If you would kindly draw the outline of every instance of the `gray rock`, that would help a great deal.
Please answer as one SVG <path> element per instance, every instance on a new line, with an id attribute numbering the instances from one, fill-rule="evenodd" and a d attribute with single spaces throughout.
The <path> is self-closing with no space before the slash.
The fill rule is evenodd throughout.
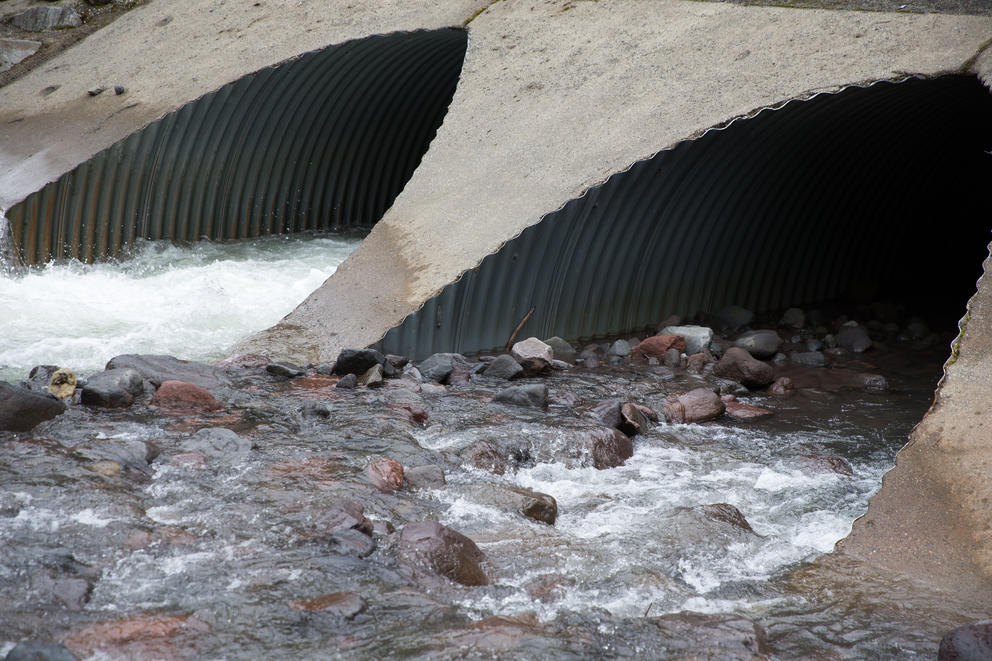
<path id="1" fill-rule="evenodd" d="M 572 366 L 568 362 L 556 359 L 551 361 L 551 369 L 557 371 L 564 371 L 570 369 Z"/>
<path id="2" fill-rule="evenodd" d="M 326 363 L 321 363 L 317 366 L 316 371 L 317 375 L 328 376 L 333 375 L 334 371 L 335 363 L 330 361 L 330 363 L 324 362 Z"/>
<path id="3" fill-rule="evenodd" d="M 273 362 L 266 365 L 266 371 L 270 374 L 291 379 L 300 377 L 306 373 L 304 369 L 290 362 Z"/>
<path id="4" fill-rule="evenodd" d="M 429 464 L 427 465 L 417 466 L 406 469 L 404 473 L 407 484 L 414 488 L 427 489 L 443 487 L 446 483 L 445 475 L 443 469 L 438 466 Z"/>
<path id="5" fill-rule="evenodd" d="M 0 381 L 0 430 L 7 431 L 27 431 L 44 421 L 52 419 L 66 410 L 65 404 L 59 400 L 46 394 L 34 393 L 28 390 L 14 386 L 4 381 Z"/>
<path id="6" fill-rule="evenodd" d="M 125 354 L 112 358 L 106 365 L 106 370 L 128 368 L 136 370 L 142 377 L 158 387 L 165 381 L 173 380 L 191 383 L 209 390 L 230 386 L 230 375 L 223 369 L 200 362 L 181 360 L 172 356 L 164 355 Z"/>
<path id="7" fill-rule="evenodd" d="M 576 349 L 568 342 L 556 336 L 546 340 L 545 343 L 552 348 L 554 358 L 571 363 L 575 362 L 576 356 Z"/>
<path id="8" fill-rule="evenodd" d="M 838 332 L 836 336 L 837 343 L 840 347 L 856 353 L 864 352 L 871 347 L 872 343 L 867 331 L 864 327 L 856 324 L 852 325 L 845 324 Z"/>
<path id="9" fill-rule="evenodd" d="M 512 386 L 501 390 L 496 393 L 493 400 L 500 403 L 526 407 L 543 408 L 547 407 L 548 390 L 546 385 L 542 384 L 527 384 L 529 385 Z"/>
<path id="10" fill-rule="evenodd" d="M 800 329 L 804 327 L 806 319 L 806 316 L 803 310 L 799 308 L 794 307 L 786 310 L 783 314 L 779 323 L 783 326 L 796 329 Z"/>
<path id="11" fill-rule="evenodd" d="M 791 352 L 789 358 L 793 363 L 809 367 L 822 367 L 826 366 L 826 358 L 824 353 L 820 351 L 808 351 L 804 352 Z"/>
<path id="12" fill-rule="evenodd" d="M 679 335 L 683 337 L 685 341 L 685 353 L 688 355 L 693 355 L 709 348 L 709 346 L 713 339 L 713 332 L 711 328 L 693 325 L 686 325 L 684 326 L 668 326 L 662 329 L 659 334 L 670 334 Z"/>
<path id="13" fill-rule="evenodd" d="M 383 383 L 383 365 L 376 364 L 369 368 L 357 381 L 358 385 L 366 386 L 372 388 L 381 386 Z"/>
<path id="14" fill-rule="evenodd" d="M 992 620 L 984 620 L 970 623 L 952 630 L 944 635 L 940 642 L 938 652 L 938 661 L 986 661 L 992 658 Z"/>
<path id="15" fill-rule="evenodd" d="M 0 73 L 6 71 L 33 54 L 40 48 L 41 42 L 31 40 L 13 39 L 0 39 Z"/>
<path id="16" fill-rule="evenodd" d="M 760 360 L 771 358 L 776 354 L 782 343 L 781 337 L 773 330 L 763 330 L 752 330 L 742 334 L 734 341 L 734 346 L 744 349 L 749 352 L 752 356 Z"/>
<path id="17" fill-rule="evenodd" d="M 18 385 L 23 388 L 36 392 L 46 392 L 52 376 L 60 367 L 53 365 L 38 365 L 31 368 L 27 381 L 21 381 Z"/>
<path id="18" fill-rule="evenodd" d="M 136 370 L 129 368 L 115 368 L 89 376 L 82 389 L 80 401 L 84 405 L 108 408 L 118 408 L 127 407 L 133 404 L 137 396 L 143 394 L 144 389 L 142 376 Z"/>
<path id="19" fill-rule="evenodd" d="M 514 344 L 511 349 L 511 354 L 524 369 L 527 374 L 540 374 L 549 371 L 551 362 L 555 358 L 551 347 L 535 337 L 532 337 Z"/>
<path id="20" fill-rule="evenodd" d="M 552 496 L 525 488 L 483 483 L 469 486 L 469 492 L 472 497 L 472 501 L 486 504 L 505 511 L 513 511 L 533 520 L 550 525 L 554 525 L 558 512 L 558 507 L 556 501 Z"/>
<path id="21" fill-rule="evenodd" d="M 590 464 L 598 470 L 602 470 L 623 465 L 625 461 L 633 455 L 632 439 L 617 429 L 604 427 L 599 427 L 590 430 L 578 432 L 574 438 L 574 449 L 584 457 L 583 463 Z"/>
<path id="22" fill-rule="evenodd" d="M 765 387 L 773 382 L 773 370 L 771 366 L 754 358 L 746 350 L 736 347 L 730 347 L 724 354 L 714 368 L 714 374 L 721 377 L 731 379 L 751 388 Z"/>
<path id="23" fill-rule="evenodd" d="M 620 339 L 614 342 L 610 347 L 606 354 L 621 357 L 627 357 L 631 352 L 631 345 L 626 340 Z"/>
<path id="24" fill-rule="evenodd" d="M 77 661 L 76 657 L 63 645 L 53 642 L 42 643 L 38 642 L 24 642 L 18 644 L 5 655 L 4 661 Z"/>
<path id="25" fill-rule="evenodd" d="M 347 374 L 341 377 L 335 386 L 335 388 L 346 389 L 353 389 L 357 387 L 358 383 L 358 377 L 354 374 Z"/>
<path id="26" fill-rule="evenodd" d="M 329 403 L 325 402 L 306 402 L 301 406 L 300 411 L 304 418 L 313 418 L 326 419 L 330 417 L 332 409 Z"/>
<path id="27" fill-rule="evenodd" d="M 880 374 L 864 374 L 863 378 L 865 390 L 869 392 L 880 393 L 888 391 L 889 387 L 886 378 Z"/>
<path id="28" fill-rule="evenodd" d="M 521 365 L 510 354 L 502 354 L 488 364 L 483 374 L 488 377 L 509 380 L 523 374 L 524 371 Z"/>
<path id="29" fill-rule="evenodd" d="M 616 428 L 620 424 L 621 416 L 621 407 L 623 402 L 619 400 L 605 400 L 595 405 L 590 411 L 590 415 L 594 420 L 612 428 Z"/>
<path id="30" fill-rule="evenodd" d="M 106 439 L 93 441 L 73 448 L 75 453 L 91 461 L 113 461 L 125 467 L 145 473 L 149 472 L 149 462 L 157 456 L 157 450 L 153 450 L 146 442 L 133 439 L 129 440 L 121 439 Z"/>
<path id="31" fill-rule="evenodd" d="M 374 365 L 381 365 L 386 362 L 385 356 L 379 351 L 368 349 L 357 349 L 352 348 L 341 351 L 336 360 L 334 373 L 337 375 L 353 374 L 359 376 L 365 373 Z"/>
<path id="32" fill-rule="evenodd" d="M 356 529 L 345 529 L 337 532 L 324 539 L 332 551 L 342 555 L 350 555 L 362 558 L 367 557 L 373 553 L 376 547 L 376 542 L 372 537 Z"/>
<path id="33" fill-rule="evenodd" d="M 729 305 L 715 312 L 712 316 L 714 326 L 717 330 L 724 331 L 735 331 L 752 323 L 754 319 L 754 313 L 744 308 L 734 305 Z"/>
<path id="34" fill-rule="evenodd" d="M 459 366 L 468 368 L 469 362 L 465 357 L 458 353 L 436 353 L 429 357 L 418 365 L 418 368 L 423 377 L 428 380 L 440 383 L 445 383 L 452 372 Z"/>
<path id="35" fill-rule="evenodd" d="M 483 440 L 475 443 L 464 450 L 461 454 L 462 460 L 466 463 L 477 468 L 488 471 L 497 475 L 502 475 L 506 472 L 507 462 L 499 448 L 492 442 Z"/>
<path id="36" fill-rule="evenodd" d="M 665 353 L 662 359 L 662 362 L 664 366 L 670 369 L 678 369 L 681 365 L 681 360 L 682 352 L 675 348 L 670 348 Z"/>
<path id="37" fill-rule="evenodd" d="M 10 20 L 13 25 L 22 30 L 33 32 L 39 32 L 59 28 L 70 28 L 82 26 L 82 19 L 79 13 L 71 7 L 55 6 L 38 6 L 26 10 L 13 16 Z"/>
<path id="38" fill-rule="evenodd" d="M 239 459 L 247 456 L 251 450 L 251 441 L 242 437 L 233 431 L 225 428 L 212 427 L 199 430 L 190 437 L 181 442 L 180 447 L 186 452 L 198 452 L 209 458 L 224 459 Z"/>

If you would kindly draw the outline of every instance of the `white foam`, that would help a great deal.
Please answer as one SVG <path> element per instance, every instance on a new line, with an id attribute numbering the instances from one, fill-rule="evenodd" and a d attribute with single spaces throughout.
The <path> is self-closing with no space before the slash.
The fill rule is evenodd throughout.
<path id="1" fill-rule="evenodd" d="M 97 515 L 95 511 L 89 507 L 71 516 L 70 519 L 84 525 L 101 528 L 105 527 L 116 519 L 111 518 L 103 518 Z"/>

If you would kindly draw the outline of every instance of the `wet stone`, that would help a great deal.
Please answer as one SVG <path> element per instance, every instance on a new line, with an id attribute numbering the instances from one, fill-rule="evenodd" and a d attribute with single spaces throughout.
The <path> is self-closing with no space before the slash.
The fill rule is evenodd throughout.
<path id="1" fill-rule="evenodd" d="M 381 365 L 377 364 L 371 367 L 358 378 L 358 385 L 372 388 L 381 386 L 384 380 L 383 369 Z"/>
<path id="2" fill-rule="evenodd" d="M 769 387 L 768 392 L 773 395 L 780 396 L 788 396 L 795 393 L 795 387 L 791 378 L 787 377 L 778 377 Z"/>
<path id="3" fill-rule="evenodd" d="M 18 644 L 4 656 L 4 661 L 77 661 L 76 657 L 63 645 L 53 642 L 23 642 Z"/>
<path id="4" fill-rule="evenodd" d="M 544 373 L 548 371 L 554 358 L 553 351 L 551 347 L 535 337 L 532 337 L 514 344 L 511 349 L 511 355 L 521 366 L 527 374 L 535 375 Z"/>
<path id="5" fill-rule="evenodd" d="M 861 353 L 872 347 L 872 342 L 865 328 L 853 322 L 849 322 L 840 328 L 836 336 L 837 345 L 842 348 L 855 353 Z"/>
<path id="6" fill-rule="evenodd" d="M 548 389 L 546 385 L 542 384 L 527 384 L 529 385 L 511 386 L 498 391 L 495 395 L 493 401 L 500 403 L 523 407 L 544 408 L 547 406 L 548 394 Z"/>
<path id="7" fill-rule="evenodd" d="M 166 413 L 202 413 L 222 410 L 223 406 L 219 403 L 209 391 L 193 383 L 177 381 L 166 381 L 161 384 L 150 402 L 150 406 L 156 407 Z"/>
<path id="8" fill-rule="evenodd" d="M 330 613 L 346 619 L 352 619 L 366 609 L 366 603 L 359 595 L 349 592 L 338 592 L 313 598 L 296 600 L 289 602 L 290 607 L 303 611 Z"/>
<path id="9" fill-rule="evenodd" d="M 486 366 L 483 374 L 488 377 L 509 380 L 523 374 L 523 368 L 510 354 L 505 354 L 497 357 Z"/>
<path id="10" fill-rule="evenodd" d="M 334 370 L 334 374 L 339 375 L 353 374 L 357 377 L 363 374 L 375 365 L 381 365 L 386 361 L 385 356 L 376 350 L 366 349 L 344 349 L 338 356 L 335 362 Z"/>
<path id="11" fill-rule="evenodd" d="M 439 383 L 446 383 L 449 377 L 454 370 L 456 366 L 468 366 L 469 364 L 465 357 L 457 353 L 437 353 L 432 355 L 418 365 L 417 368 L 424 379 Z"/>
<path id="12" fill-rule="evenodd" d="M 618 425 L 616 425 L 618 429 L 629 436 L 633 436 L 645 433 L 648 428 L 648 423 L 643 413 L 639 410 L 637 406 L 631 403 L 623 403 L 620 408 Z"/>
<path id="13" fill-rule="evenodd" d="M 301 415 L 306 418 L 312 418 L 325 419 L 329 418 L 332 412 L 331 406 L 326 402 L 319 402 L 307 401 L 300 408 Z"/>
<path id="14" fill-rule="evenodd" d="M 292 363 L 286 362 L 272 362 L 265 366 L 266 372 L 274 376 L 291 379 L 300 377 L 306 373 L 304 369 Z"/>
<path id="15" fill-rule="evenodd" d="M 181 442 L 180 447 L 186 452 L 197 452 L 210 459 L 235 460 L 248 456 L 251 451 L 251 441 L 242 437 L 233 431 L 225 428 L 213 427 L 199 430 L 190 437 Z"/>
<path id="16" fill-rule="evenodd" d="M 672 348 L 665 352 L 661 362 L 666 367 L 673 370 L 681 368 L 682 358 L 682 352 L 675 348 Z"/>
<path id="17" fill-rule="evenodd" d="M 230 376 L 224 369 L 203 363 L 183 360 L 167 355 L 125 354 L 113 358 L 106 364 L 106 369 L 130 368 L 135 370 L 145 379 L 149 381 L 157 387 L 170 380 L 192 383 L 206 389 L 230 386 Z"/>
<path id="18" fill-rule="evenodd" d="M 952 630 L 944 635 L 940 642 L 938 652 L 938 661 L 987 661 L 992 658 L 992 620 L 984 620 L 970 623 Z"/>
<path id="19" fill-rule="evenodd" d="M 795 364 L 810 367 L 826 367 L 826 355 L 821 351 L 816 350 L 814 351 L 798 352 L 794 351 L 789 354 L 789 360 Z"/>
<path id="20" fill-rule="evenodd" d="M 629 437 L 617 429 L 602 427 L 577 433 L 572 441 L 574 450 L 596 469 L 602 470 L 620 466 L 633 455 L 633 444 Z"/>
<path id="21" fill-rule="evenodd" d="M 335 388 L 342 389 L 353 389 L 357 387 L 358 383 L 358 377 L 354 374 L 349 373 L 341 377 L 335 386 Z"/>
<path id="22" fill-rule="evenodd" d="M 739 402 L 735 401 L 727 401 L 725 404 L 725 412 L 728 417 L 738 421 L 751 421 L 761 419 L 773 415 L 771 410 Z"/>
<path id="23" fill-rule="evenodd" d="M 363 506 L 356 501 L 344 501 L 333 506 L 320 513 L 313 525 L 318 534 L 325 535 L 333 534 L 345 530 L 355 530 L 366 535 L 372 536 L 373 526 L 371 521 L 365 517 Z"/>
<path id="24" fill-rule="evenodd" d="M 862 376 L 864 387 L 867 392 L 878 393 L 883 393 L 888 391 L 889 387 L 886 378 L 880 374 L 866 374 Z"/>
<path id="25" fill-rule="evenodd" d="M 555 359 L 561 360 L 570 363 L 574 363 L 577 353 L 574 347 L 568 342 L 556 336 L 545 340 L 545 344 L 551 347 Z"/>
<path id="26" fill-rule="evenodd" d="M 782 343 L 781 337 L 773 330 L 753 330 L 741 334 L 734 342 L 734 346 L 745 350 L 759 360 L 774 357 Z"/>
<path id="27" fill-rule="evenodd" d="M 19 383 L 20 387 L 36 392 L 46 392 L 52 377 L 59 368 L 57 365 L 38 365 L 31 368 L 28 379 Z"/>
<path id="28" fill-rule="evenodd" d="M 85 405 L 109 408 L 122 408 L 130 406 L 134 403 L 136 397 L 144 392 L 142 376 L 135 370 L 130 368 L 118 368 L 104 371 L 88 377 L 82 389 L 80 402 Z"/>
<path id="29" fill-rule="evenodd" d="M 726 350 L 714 369 L 715 375 L 736 381 L 750 388 L 756 388 L 765 387 L 773 382 L 773 371 L 771 366 L 754 358 L 746 351 L 738 347 L 732 347 Z"/>
<path id="30" fill-rule="evenodd" d="M 608 355 L 612 355 L 620 357 L 625 357 L 629 355 L 632 349 L 629 343 L 625 340 L 620 339 L 615 341 L 610 347 L 608 351 Z"/>
<path id="31" fill-rule="evenodd" d="M 405 472 L 405 477 L 408 484 L 413 488 L 426 489 L 440 488 L 446 484 L 445 474 L 441 467 L 434 465 L 423 465 L 409 468 Z"/>
<path id="32" fill-rule="evenodd" d="M 374 459 L 366 465 L 364 472 L 368 480 L 378 489 L 384 492 L 389 493 L 402 489 L 404 482 L 404 470 L 402 464 L 394 459 L 386 457 L 380 457 Z"/>
<path id="33" fill-rule="evenodd" d="M 265 368 L 271 361 L 267 356 L 256 354 L 239 354 L 222 359 L 216 362 L 215 365 L 222 368 L 250 369 L 258 369 Z"/>
<path id="34" fill-rule="evenodd" d="M 54 418 L 66 410 L 65 404 L 51 396 L 38 394 L 25 389 L 14 386 L 6 382 L 0 381 L 0 431 L 27 431 L 44 421 Z"/>
<path id="35" fill-rule="evenodd" d="M 398 545 L 401 555 L 408 561 L 461 584 L 468 586 L 488 585 L 490 581 L 482 565 L 486 557 L 471 539 L 454 530 L 434 521 L 424 521 L 407 524 L 402 528 Z"/>
<path id="36" fill-rule="evenodd" d="M 479 469 L 488 471 L 498 475 L 503 475 L 507 469 L 507 461 L 503 454 L 497 446 L 488 441 L 479 441 L 469 447 L 461 453 L 461 457 L 464 462 Z"/>
<path id="37" fill-rule="evenodd" d="M 718 394 L 708 388 L 698 388 L 688 392 L 676 395 L 669 395 L 664 402 L 662 411 L 667 421 L 671 423 L 697 423 L 716 419 L 724 413 L 725 405 Z"/>

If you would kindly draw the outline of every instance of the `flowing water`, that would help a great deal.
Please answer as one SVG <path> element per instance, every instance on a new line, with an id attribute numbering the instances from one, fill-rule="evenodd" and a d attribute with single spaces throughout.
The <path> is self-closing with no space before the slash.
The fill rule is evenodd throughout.
<path id="1" fill-rule="evenodd" d="M 491 395 L 506 383 L 478 377 L 442 388 L 393 379 L 380 389 L 336 390 L 334 377 L 273 378 L 260 369 L 233 370 L 215 391 L 226 410 L 189 418 L 163 415 L 140 401 L 128 410 L 104 410 L 79 406 L 26 434 L 0 433 L 0 655 L 21 639 L 61 640 L 86 658 L 348 658 L 680 658 L 689 652 L 701 658 L 933 658 L 940 634 L 966 616 L 913 584 L 872 573 L 845 558 L 811 564 L 847 533 L 930 401 L 945 349 L 894 343 L 883 352 L 848 358 L 827 372 L 884 371 L 889 391 L 875 394 L 846 386 L 801 388 L 793 397 L 750 396 L 741 399 L 774 410 L 773 417 L 752 423 L 656 424 L 634 440 L 634 454 L 621 466 L 597 471 L 576 447 L 576 439 L 596 426 L 589 409 L 615 396 L 659 409 L 666 394 L 706 384 L 706 378 L 646 365 L 575 369 L 538 379 L 552 392 L 547 411 L 493 404 Z M 238 336 L 273 322 L 328 275 L 354 242 L 326 239 L 262 241 L 253 247 L 201 245 L 191 250 L 154 245 L 140 248 L 134 260 L 116 266 L 55 266 L 1 283 L 3 373 L 19 380 L 35 362 L 97 370 L 113 354 L 146 352 L 205 359 L 220 356 Z M 493 585 L 466 588 L 407 565 L 399 558 L 397 533 L 407 522 L 433 518 L 473 538 L 485 554 Z M 362 477 L 367 460 L 379 455 L 444 469 L 448 484 L 383 494 Z M 375 550 L 319 531 L 319 515 L 343 500 L 357 500 L 374 524 Z M 553 526 L 523 517 L 507 502 L 506 487 L 527 487 L 556 498 L 560 515 Z M 235 430 L 251 446 L 198 457 L 185 447 L 194 431 L 214 426 Z M 301 609 L 298 601 L 338 592 L 354 593 L 361 606 L 347 611 Z M 481 441 L 497 447 L 505 470 L 485 470 L 469 457 Z M 712 514 L 715 504 L 732 504 L 751 527 Z M 425 426 L 412 423 L 404 405 L 423 409 L 430 417 Z"/>

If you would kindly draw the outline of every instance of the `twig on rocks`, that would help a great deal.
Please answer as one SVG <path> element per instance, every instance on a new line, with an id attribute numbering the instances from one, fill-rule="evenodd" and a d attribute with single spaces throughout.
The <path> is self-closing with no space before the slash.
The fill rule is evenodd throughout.
<path id="1" fill-rule="evenodd" d="M 516 327 L 506 344 L 505 351 L 510 351 L 513 343 L 522 328 L 531 317 L 537 308 L 533 306 Z"/>

